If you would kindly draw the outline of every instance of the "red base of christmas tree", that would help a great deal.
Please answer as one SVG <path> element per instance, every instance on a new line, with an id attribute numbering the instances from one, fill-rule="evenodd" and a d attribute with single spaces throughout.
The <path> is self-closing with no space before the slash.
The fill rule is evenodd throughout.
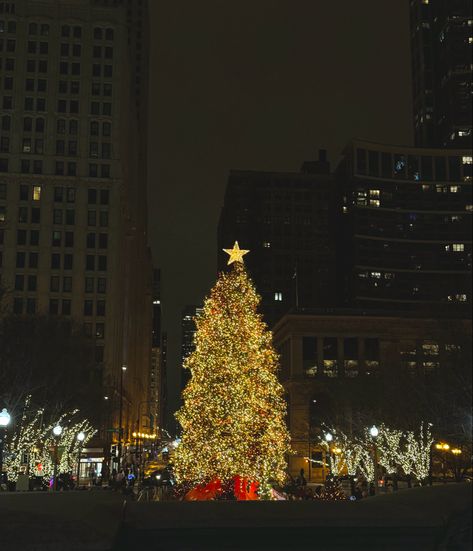
<path id="1" fill-rule="evenodd" d="M 221 481 L 217 479 L 207 484 L 199 485 L 188 492 L 184 497 L 184 501 L 208 501 L 222 498 L 225 492 L 223 487 Z M 233 499 L 240 501 L 253 501 L 261 499 L 257 493 L 259 485 L 259 482 L 250 482 L 248 479 L 237 476 L 233 480 Z"/>

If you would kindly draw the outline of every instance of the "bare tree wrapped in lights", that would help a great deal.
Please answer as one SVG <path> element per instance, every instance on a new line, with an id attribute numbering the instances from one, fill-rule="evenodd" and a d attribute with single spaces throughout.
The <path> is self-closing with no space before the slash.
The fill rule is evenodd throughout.
<path id="1" fill-rule="evenodd" d="M 402 444 L 403 440 L 403 432 L 399 430 L 390 428 L 383 424 L 379 427 L 379 435 L 377 440 L 377 444 L 379 452 L 379 456 L 378 460 L 380 465 L 385 469 L 388 474 L 392 475 L 397 473 L 403 454 Z"/>
<path id="2" fill-rule="evenodd" d="M 421 423 L 418 433 L 409 430 L 405 435 L 403 451 L 400 457 L 400 465 L 405 474 L 414 476 L 418 482 L 422 483 L 428 478 L 430 470 L 431 454 L 431 448 L 433 443 L 433 439 L 431 429 L 431 425 L 427 423 Z"/>
<path id="3" fill-rule="evenodd" d="M 62 452 L 58 467 L 58 472 L 66 472 L 73 469 L 77 461 L 79 453 L 79 447 L 90 441 L 96 432 L 86 419 L 77 419 L 78 410 L 74 410 L 59 417 L 54 423 L 44 424 L 45 411 L 41 409 L 37 410 L 29 417 L 27 412 L 31 397 L 27 397 L 21 420 L 6 447 L 5 467 L 10 481 L 16 481 L 19 475 L 26 470 L 29 474 L 39 474 L 47 478 L 52 476 L 54 469 L 54 460 L 52 451 L 55 447 L 60 448 Z M 59 438 L 54 437 L 52 432 L 55 424 L 59 424 L 64 428 Z M 77 439 L 77 435 L 82 432 L 85 438 L 80 444 Z M 40 465 L 40 471 L 36 468 Z"/>
<path id="4" fill-rule="evenodd" d="M 267 495 L 271 481 L 284 482 L 286 463 L 285 456 L 289 451 L 289 436 L 285 422 L 286 410 L 282 387 L 277 378 L 278 358 L 272 346 L 272 336 L 257 311 L 260 299 L 244 267 L 243 256 L 247 251 L 240 250 L 237 242 L 232 250 L 225 250 L 230 255 L 229 264 L 235 264 L 230 272 L 221 274 L 204 306 L 203 312 L 196 319 L 195 351 L 187 359 L 184 367 L 190 370 L 192 377 L 183 393 L 184 404 L 176 416 L 182 427 L 182 440 L 174 457 L 175 473 L 178 481 L 196 485 L 216 481 L 227 483 L 235 479 L 258 483 L 262 494 Z"/>
<path id="5" fill-rule="evenodd" d="M 427 423 L 421 423 L 419 430 L 406 432 L 388 427 L 382 423 L 379 429 L 379 434 L 376 441 L 378 462 L 389 475 L 395 475 L 402 471 L 407 476 L 412 476 L 421 484 L 429 475 L 431 455 L 431 448 L 433 441 L 431 429 L 431 425 Z M 333 435 L 335 447 L 339 449 L 335 462 L 331 459 L 332 473 L 337 476 L 346 468 L 349 475 L 354 476 L 358 474 L 362 475 L 367 481 L 372 482 L 375 476 L 375 469 L 373 449 L 373 440 L 368 430 L 364 430 L 361 435 L 352 437 L 347 435 L 342 431 L 331 428 L 329 433 Z M 321 438 L 321 445 L 327 449 L 327 442 Z"/>

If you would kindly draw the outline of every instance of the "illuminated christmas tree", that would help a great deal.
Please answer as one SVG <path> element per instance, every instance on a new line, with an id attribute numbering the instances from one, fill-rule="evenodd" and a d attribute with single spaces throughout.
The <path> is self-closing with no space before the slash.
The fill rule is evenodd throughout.
<path id="1" fill-rule="evenodd" d="M 259 484 L 260 494 L 267 495 L 271 481 L 283 482 L 285 478 L 286 455 L 289 451 L 289 436 L 285 422 L 286 408 L 282 386 L 277 380 L 278 358 L 272 346 L 272 336 L 257 310 L 260 299 L 244 268 L 243 257 L 248 251 L 241 250 L 237 242 L 232 250 L 225 250 L 230 256 L 228 264 L 234 267 L 227 273 L 222 273 L 205 303 L 203 311 L 196 319 L 195 351 L 186 360 L 184 367 L 191 371 L 191 378 L 183 393 L 184 404 L 176 416 L 182 427 L 182 441 L 176 452 L 174 463 L 177 480 L 199 485 L 219 481 L 225 484 L 236 479 Z"/>

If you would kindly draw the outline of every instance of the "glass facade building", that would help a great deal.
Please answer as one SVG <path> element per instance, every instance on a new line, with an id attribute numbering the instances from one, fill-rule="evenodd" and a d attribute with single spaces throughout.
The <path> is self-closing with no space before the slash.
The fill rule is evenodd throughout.
<path id="1" fill-rule="evenodd" d="M 343 268 L 345 291 L 353 306 L 389 309 L 408 309 L 432 311 L 447 308 L 453 312 L 471 315 L 471 275 L 472 253 L 471 249 L 472 191 L 472 156 L 468 150 L 441 150 L 388 146 L 366 142 L 355 142 L 347 148 L 345 158 L 339 167 L 338 174 L 341 179 L 343 222 L 343 246 L 339 247 L 340 264 Z"/>

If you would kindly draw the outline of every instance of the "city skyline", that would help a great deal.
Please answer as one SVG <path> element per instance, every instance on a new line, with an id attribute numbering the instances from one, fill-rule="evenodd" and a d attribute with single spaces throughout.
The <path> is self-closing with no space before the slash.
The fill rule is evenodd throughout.
<path id="1" fill-rule="evenodd" d="M 199 304 L 208 293 L 217 272 L 216 230 L 230 169 L 296 172 L 305 160 L 316 160 L 318 148 L 327 149 L 328 160 L 335 166 L 347 141 L 356 136 L 376 141 L 409 145 L 413 143 L 410 73 L 409 7 L 407 1 L 384 4 L 370 0 L 361 4 L 345 1 L 334 4 L 302 1 L 295 11 L 291 2 L 243 2 L 231 10 L 208 0 L 192 6 L 150 4 L 150 23 L 157 30 L 152 36 L 150 64 L 161 67 L 159 73 L 151 71 L 150 137 L 149 198 L 151 207 L 149 228 L 154 257 L 162 270 L 163 318 L 169 337 L 169 381 L 170 403 L 177 407 L 179 382 L 180 332 L 180 313 L 186 304 Z"/>

